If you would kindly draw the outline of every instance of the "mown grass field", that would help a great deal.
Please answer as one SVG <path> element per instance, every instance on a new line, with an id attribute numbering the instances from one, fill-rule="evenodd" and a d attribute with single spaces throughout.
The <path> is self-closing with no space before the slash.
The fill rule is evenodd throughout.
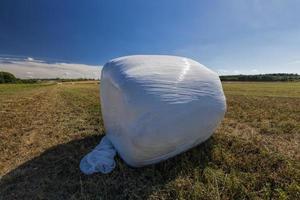
<path id="1" fill-rule="evenodd" d="M 159 164 L 137 169 L 128 167 L 123 161 L 117 158 L 117 167 L 111 174 L 86 176 L 81 173 L 78 166 L 81 158 L 99 142 L 104 132 L 100 111 L 98 83 L 92 82 L 87 83 L 63 84 L 0 85 L 0 199 L 300 199 L 300 83 L 223 83 L 227 99 L 228 109 L 224 120 L 211 139 L 197 147 L 183 154 Z"/>

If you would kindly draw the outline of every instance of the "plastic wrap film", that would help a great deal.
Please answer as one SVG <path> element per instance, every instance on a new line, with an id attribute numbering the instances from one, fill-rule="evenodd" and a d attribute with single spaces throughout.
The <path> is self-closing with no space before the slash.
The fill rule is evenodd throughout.
<path id="1" fill-rule="evenodd" d="M 213 133 L 223 118 L 226 110 L 226 102 L 219 76 L 214 72 L 197 62 L 188 58 L 173 56 L 151 55 L 138 55 L 136 56 L 128 56 L 114 59 L 105 64 L 102 71 L 100 89 L 102 115 L 106 132 L 106 136 L 111 142 L 123 160 L 131 166 L 138 167 L 159 162 L 169 158 L 187 150 L 207 140 Z"/>

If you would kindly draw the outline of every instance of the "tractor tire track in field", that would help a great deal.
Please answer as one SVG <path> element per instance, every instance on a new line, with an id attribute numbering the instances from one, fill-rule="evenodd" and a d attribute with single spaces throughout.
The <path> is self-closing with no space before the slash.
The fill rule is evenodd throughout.
<path id="1" fill-rule="evenodd" d="M 88 134 L 89 131 L 84 128 L 77 127 L 79 130 L 74 129 L 74 124 L 88 125 L 87 121 L 91 121 L 89 116 L 87 116 L 84 110 L 72 102 L 75 99 L 69 99 L 73 97 L 65 94 L 64 88 L 73 86 L 59 85 L 52 85 L 52 86 L 37 88 L 33 90 L 20 92 L 15 95 L 10 95 L 8 99 L 1 99 L 0 131 L 0 151 L 2 152 L 0 158 L 0 174 L 1 176 L 25 162 L 39 155 L 51 147 L 63 143 L 65 143 L 73 139 L 77 139 L 81 138 L 81 134 Z M 98 125 L 99 120 L 88 128 L 90 128 L 97 130 L 92 132 L 97 134 L 98 129 L 94 127 Z"/>

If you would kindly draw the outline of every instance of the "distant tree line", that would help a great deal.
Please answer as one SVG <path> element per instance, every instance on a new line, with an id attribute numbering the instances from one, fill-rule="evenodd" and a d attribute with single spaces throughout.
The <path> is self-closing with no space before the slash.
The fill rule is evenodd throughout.
<path id="1" fill-rule="evenodd" d="M 269 74 L 249 75 L 228 75 L 220 76 L 221 81 L 300 81 L 300 75 L 296 74 L 281 73 L 277 73 L 275 74 Z M 83 78 L 75 79 L 62 79 L 58 78 L 50 79 L 19 79 L 17 78 L 12 74 L 8 72 L 1 72 L 0 70 L 0 84 L 3 83 L 36 83 L 46 81 L 64 82 L 77 81 L 84 81 L 95 80 L 93 79 L 87 79 Z"/>
<path id="2" fill-rule="evenodd" d="M 6 72 L 0 72 L 0 83 L 13 83 L 17 81 L 17 79 L 13 74 Z"/>
<path id="3" fill-rule="evenodd" d="M 276 73 L 274 74 L 268 74 L 250 75 L 226 75 L 220 76 L 221 81 L 300 81 L 300 75 L 291 73 Z"/>
<path id="4" fill-rule="evenodd" d="M 8 72 L 4 72 L 0 71 L 0 84 L 3 83 L 37 83 L 47 81 L 64 82 L 68 82 L 73 81 L 71 82 L 78 81 L 84 81 L 95 80 L 93 79 L 80 78 L 78 79 L 62 79 L 58 78 L 50 79 L 22 79 L 16 78 L 13 74 Z"/>

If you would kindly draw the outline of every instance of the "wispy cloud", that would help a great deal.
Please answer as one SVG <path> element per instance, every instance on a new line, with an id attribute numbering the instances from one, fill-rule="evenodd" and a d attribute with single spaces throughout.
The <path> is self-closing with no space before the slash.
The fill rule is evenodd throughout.
<path id="1" fill-rule="evenodd" d="M 13 73 L 16 77 L 25 79 L 34 78 L 80 78 L 99 79 L 100 77 L 102 66 L 97 66 L 82 64 L 75 63 L 53 62 L 49 62 L 42 60 L 35 59 L 31 57 L 25 58 L 19 59 L 21 58 L 7 57 L 0 57 L 0 71 L 5 71 Z"/>
<path id="2" fill-rule="evenodd" d="M 293 60 L 287 63 L 289 65 L 300 65 L 300 59 L 296 60 Z"/>
<path id="3" fill-rule="evenodd" d="M 224 69 L 218 69 L 216 70 L 219 75 L 228 75 L 228 70 Z"/>
<path id="4" fill-rule="evenodd" d="M 252 74 L 258 74 L 259 72 L 260 71 L 256 69 L 253 69 L 249 72 Z"/>
<path id="5" fill-rule="evenodd" d="M 234 70 L 233 73 L 237 75 L 242 73 L 238 70 Z"/>
<path id="6" fill-rule="evenodd" d="M 30 61 L 34 61 L 34 59 L 30 57 L 28 57 L 27 60 Z"/>

